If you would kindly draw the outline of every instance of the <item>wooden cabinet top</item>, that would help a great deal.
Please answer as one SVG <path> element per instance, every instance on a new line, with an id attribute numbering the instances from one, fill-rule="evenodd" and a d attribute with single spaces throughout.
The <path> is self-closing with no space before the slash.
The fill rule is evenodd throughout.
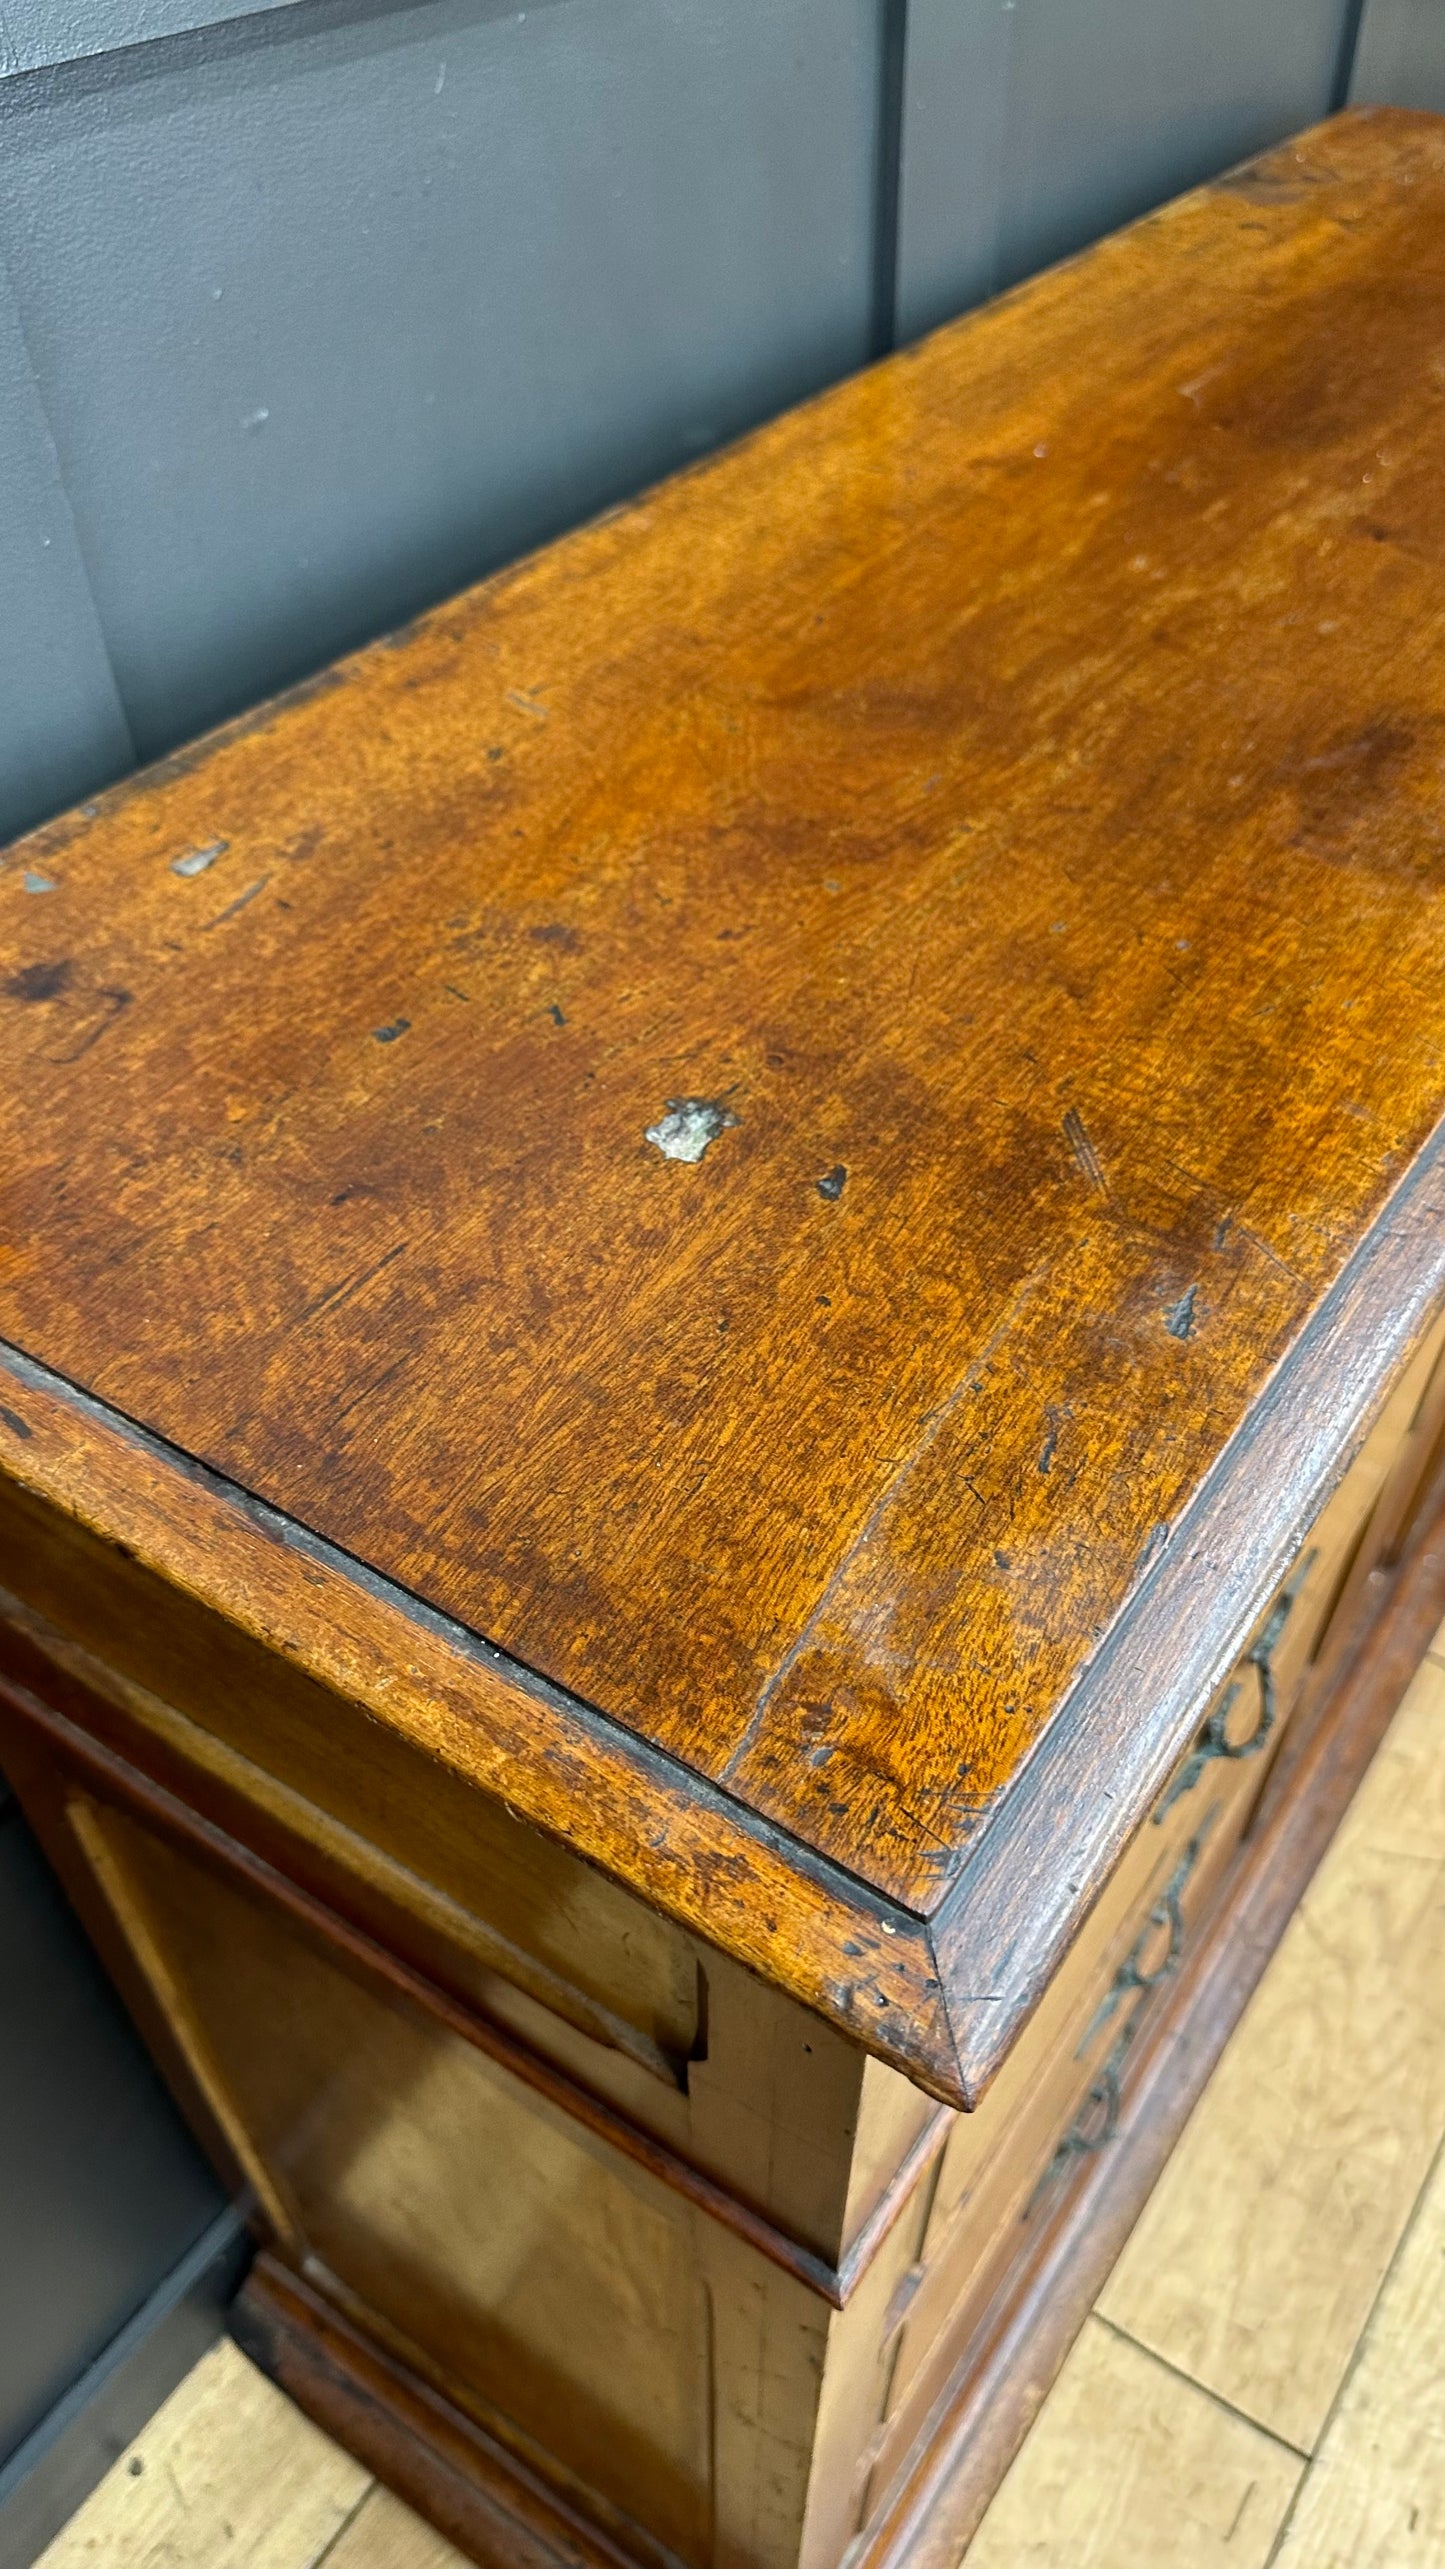
<path id="1" fill-rule="evenodd" d="M 975 2088 L 1171 1756 L 1443 1274 L 1432 1135 L 1445 1093 L 1445 120 L 1381 112 L 1340 119 L 876 368 L 24 842 L 0 870 L 0 1329 L 12 1347 L 0 1416 L 2 1464 L 951 2096 Z"/>

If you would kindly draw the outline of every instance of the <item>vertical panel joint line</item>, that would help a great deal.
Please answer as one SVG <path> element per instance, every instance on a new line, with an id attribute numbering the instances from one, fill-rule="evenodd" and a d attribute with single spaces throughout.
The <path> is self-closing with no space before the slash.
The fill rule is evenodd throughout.
<path id="1" fill-rule="evenodd" d="M 873 266 L 868 354 L 875 359 L 888 353 L 896 346 L 905 70 L 908 23 L 908 0 L 879 0 L 879 81 L 873 229 Z"/>
<path id="2" fill-rule="evenodd" d="M 1346 0 L 1334 75 L 1329 102 L 1329 112 L 1336 113 L 1344 109 L 1349 102 L 1367 0 Z"/>

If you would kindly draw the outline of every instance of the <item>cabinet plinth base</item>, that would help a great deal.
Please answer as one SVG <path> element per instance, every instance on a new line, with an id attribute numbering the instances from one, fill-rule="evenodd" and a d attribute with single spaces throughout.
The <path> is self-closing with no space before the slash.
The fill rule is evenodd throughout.
<path id="1" fill-rule="evenodd" d="M 320 2292 L 263 2249 L 231 2312 L 231 2333 L 243 2351 L 323 2429 L 482 2569 L 656 2569 L 658 2553 L 625 2550 L 581 2517 L 502 2446 L 328 2303 Z"/>

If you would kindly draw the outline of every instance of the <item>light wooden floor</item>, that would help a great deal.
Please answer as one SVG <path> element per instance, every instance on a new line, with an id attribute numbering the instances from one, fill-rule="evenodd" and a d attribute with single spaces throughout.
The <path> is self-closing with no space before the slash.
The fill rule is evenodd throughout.
<path id="1" fill-rule="evenodd" d="M 1441 1630 L 1329 1855 L 969 2554 L 975 2569 L 1445 2569 L 1445 1629 Z M 316 2431 L 227 2344 L 206 2357 L 47 2553 L 44 2569 L 335 2569 L 456 2569 L 457 2556 Z"/>

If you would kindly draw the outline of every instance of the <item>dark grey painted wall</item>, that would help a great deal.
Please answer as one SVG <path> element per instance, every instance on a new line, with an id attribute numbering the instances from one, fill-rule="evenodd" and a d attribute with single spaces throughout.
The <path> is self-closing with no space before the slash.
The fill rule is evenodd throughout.
<path id="1" fill-rule="evenodd" d="M 1013 281 L 1091 237 L 1329 112 L 1338 71 L 1348 0 L 1077 0 L 1046 10 L 1023 2 L 1014 14 L 1017 30 L 1001 225 L 1000 282 Z"/>
<path id="2" fill-rule="evenodd" d="M 1413 105 L 1445 113 L 1445 0 L 1368 0 L 1357 46 L 1349 95 L 1354 103 Z"/>
<path id="3" fill-rule="evenodd" d="M 157 2279 L 184 2255 L 223 2209 L 224 2197 L 176 2115 L 13 1806 L 0 1812 L 0 2298 L 0 2466 L 146 2299 Z"/>
<path id="4" fill-rule="evenodd" d="M 109 655 L 139 755 L 148 756 L 862 360 L 868 341 L 877 50 L 873 0 L 544 0 L 522 12 L 451 0 L 378 10 L 299 0 L 283 10 L 12 82 L 0 100 L 0 241 Z"/>
<path id="5" fill-rule="evenodd" d="M 771 0 L 280 0 L 0 0 L 0 839 L 865 360 L 1215 168 L 1325 112 L 1347 80 L 1352 0 Z M 1361 58 L 1394 95 L 1440 75 L 1439 0 L 1367 0 Z"/>
<path id="6" fill-rule="evenodd" d="M 0 12 L 0 71 L 31 70 L 111 52 L 167 36 L 290 5 L 295 0 L 5 0 Z"/>
<path id="7" fill-rule="evenodd" d="M 903 336 L 914 335 L 1190 185 L 1328 113 L 1340 92 L 1355 18 L 1348 0 L 1110 0 L 910 0 L 902 170 L 898 319 Z"/>
<path id="8" fill-rule="evenodd" d="M 134 753 L 43 406 L 36 389 L 6 272 L 0 264 L 0 834 L 57 806 L 127 768 Z"/>

